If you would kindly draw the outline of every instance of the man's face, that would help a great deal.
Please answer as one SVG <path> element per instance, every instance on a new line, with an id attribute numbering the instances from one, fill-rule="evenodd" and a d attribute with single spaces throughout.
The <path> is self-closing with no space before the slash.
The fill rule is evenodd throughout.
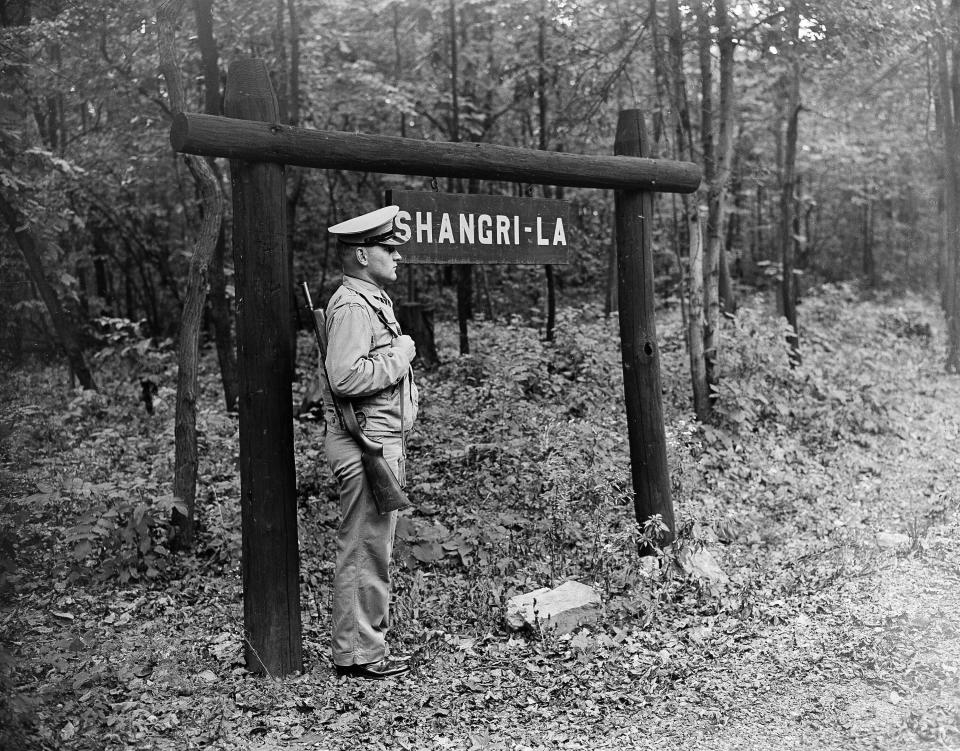
<path id="1" fill-rule="evenodd" d="M 382 287 L 397 280 L 397 266 L 401 256 L 394 246 L 376 245 L 366 248 L 367 265 L 366 269 L 372 281 Z"/>

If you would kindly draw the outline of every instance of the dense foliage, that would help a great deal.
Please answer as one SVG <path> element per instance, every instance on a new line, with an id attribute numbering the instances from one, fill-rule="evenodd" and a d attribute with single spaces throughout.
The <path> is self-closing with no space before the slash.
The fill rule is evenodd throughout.
<path id="1" fill-rule="evenodd" d="M 494 0 L 443 3 L 294 0 L 273 5 L 234 0 L 186 5 L 179 31 L 188 110 L 203 111 L 209 89 L 215 102 L 230 61 L 246 54 L 266 58 L 286 121 L 307 127 L 444 140 L 467 140 L 586 153 L 611 153 L 617 109 L 637 106 L 647 114 L 660 156 L 678 153 L 668 115 L 678 107 L 662 86 L 667 2 L 625 6 L 619 3 Z M 861 277 L 872 286 L 930 289 L 939 269 L 938 162 L 930 148 L 937 135 L 927 71 L 937 24 L 916 7 L 846 0 L 842 4 L 802 2 L 803 29 L 797 49 L 785 42 L 782 7 L 759 2 L 730 8 L 736 45 L 734 149 L 725 236 L 733 274 L 750 285 L 777 274 L 776 231 L 783 145 L 782 90 L 790 61 L 799 55 L 802 105 L 797 163 L 798 268 L 811 283 Z M 169 104 L 157 68 L 155 9 L 149 2 L 33 3 L 30 26 L 17 25 L 16 3 L 7 3 L 0 54 L 6 72 L 3 93 L 12 108 L 4 123 L 0 180 L 5 197 L 42 244 L 44 273 L 70 311 L 96 336 L 101 316 L 141 321 L 151 336 L 176 334 L 186 271 L 198 221 L 193 181 L 168 148 Z M 330 171 L 293 171 L 289 175 L 295 276 L 319 280 L 328 291 L 336 273 L 324 229 L 335 219 L 379 202 L 386 187 L 428 187 L 432 180 Z M 603 294 L 611 238 L 612 198 L 606 191 L 566 190 L 576 214 L 574 266 L 560 272 L 559 284 L 594 297 Z M 0 310 L 4 351 L 15 356 L 50 348 L 49 326 L 10 236 L 4 232 Z M 478 309 L 542 308 L 538 277 L 501 267 L 474 285 Z M 662 293 L 674 294 L 681 270 L 683 224 L 674 198 L 662 197 L 656 214 L 656 246 Z M 437 302 L 447 316 L 452 276 L 437 269 L 418 269 L 405 291 Z M 211 6 L 221 81 L 203 75 L 194 10 Z M 692 103 L 697 101 L 696 17 L 683 15 L 681 41 Z M 471 186 L 450 183 L 443 189 L 516 193 L 525 187 L 503 184 Z M 700 162 L 698 122 L 692 118 L 693 159 Z"/>

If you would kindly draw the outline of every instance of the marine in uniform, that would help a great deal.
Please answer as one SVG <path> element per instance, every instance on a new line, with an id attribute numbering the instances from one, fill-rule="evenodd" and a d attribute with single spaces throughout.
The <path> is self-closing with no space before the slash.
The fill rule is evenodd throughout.
<path id="1" fill-rule="evenodd" d="M 382 444 L 384 456 L 401 485 L 405 484 L 405 435 L 417 418 L 418 394 L 411 366 L 415 353 L 414 341 L 400 331 L 385 285 L 396 281 L 400 240 L 394 223 L 399 207 L 390 205 L 329 227 L 329 232 L 337 238 L 344 279 L 326 306 L 327 355 L 324 363 L 328 379 L 321 379 L 327 430 L 325 442 L 326 456 L 339 485 L 340 508 L 332 610 L 332 656 L 337 674 L 376 679 L 398 676 L 410 670 L 407 660 L 390 655 L 385 638 L 390 624 L 390 587 L 389 566 L 393 547 L 397 512 L 378 514 L 361 462 L 361 450 L 339 422 L 329 390 L 352 401 L 360 425 L 368 436 Z"/>

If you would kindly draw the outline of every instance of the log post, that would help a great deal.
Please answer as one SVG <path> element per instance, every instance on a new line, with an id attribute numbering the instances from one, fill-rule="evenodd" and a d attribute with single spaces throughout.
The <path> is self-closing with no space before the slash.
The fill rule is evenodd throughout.
<path id="1" fill-rule="evenodd" d="M 654 271 L 651 238 L 653 210 L 653 194 L 648 191 L 623 189 L 615 191 L 616 235 L 619 311 L 625 396 L 636 518 L 641 527 L 654 515 L 659 514 L 669 531 L 660 538 L 662 542 L 673 541 L 675 534 L 675 525 L 666 455 L 666 444 L 662 413 L 659 355 L 654 316 Z M 624 110 L 619 113 L 615 145 L 615 156 L 643 157 L 646 152 L 646 135 L 641 113 L 637 110 Z"/>
<path id="2" fill-rule="evenodd" d="M 284 167 L 273 163 L 232 160 L 230 164 L 234 223 L 233 241 L 236 282 L 237 336 L 240 393 L 239 406 L 242 537 L 242 564 L 246 665 L 251 671 L 276 676 L 302 670 L 299 570 L 291 384 L 294 360 L 289 331 L 292 313 L 284 196 Z M 278 105 L 263 60 L 241 59 L 229 66 L 224 106 L 227 117 L 272 123 L 278 123 Z"/>

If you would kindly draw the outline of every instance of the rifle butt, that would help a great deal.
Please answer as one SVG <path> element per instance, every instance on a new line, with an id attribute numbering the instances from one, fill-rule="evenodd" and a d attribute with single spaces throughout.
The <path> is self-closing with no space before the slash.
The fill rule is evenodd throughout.
<path id="1" fill-rule="evenodd" d="M 367 479 L 379 514 L 385 514 L 389 512 L 406 508 L 412 505 L 382 454 L 364 452 L 361 458 Z"/>

